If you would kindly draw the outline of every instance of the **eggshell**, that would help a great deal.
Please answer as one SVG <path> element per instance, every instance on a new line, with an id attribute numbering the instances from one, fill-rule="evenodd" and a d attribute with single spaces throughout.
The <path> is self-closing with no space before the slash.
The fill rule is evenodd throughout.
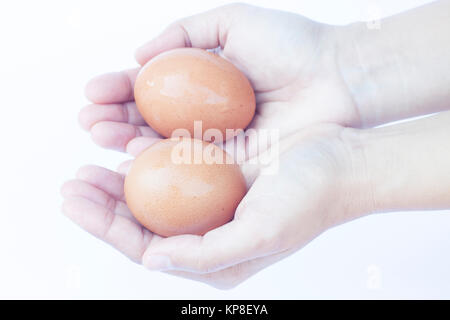
<path id="1" fill-rule="evenodd" d="M 238 205 L 246 192 L 246 183 L 239 166 L 233 163 L 231 157 L 224 151 L 212 143 L 186 138 L 174 138 L 163 140 L 148 148 L 135 159 L 125 180 L 125 195 L 127 204 L 133 214 L 140 223 L 151 231 L 162 236 L 170 236 L 182 234 L 192 234 L 203 235 L 208 231 L 224 224 L 231 220 Z M 206 155 L 214 155 L 215 164 Z"/>
<path id="2" fill-rule="evenodd" d="M 174 130 L 181 128 L 188 129 L 192 137 L 198 139 L 219 141 L 227 139 L 226 129 L 245 129 L 251 121 L 255 112 L 255 95 L 250 83 L 243 73 L 231 63 L 218 55 L 202 49 L 192 48 L 183 48 L 169 51 L 159 55 L 148 62 L 141 70 L 135 82 L 134 94 L 136 103 L 139 111 L 150 126 L 164 137 L 171 137 Z M 210 128 L 218 129 L 221 136 L 212 137 L 203 137 L 203 133 Z M 198 132 L 202 136 L 194 135 L 194 121 L 202 121 L 202 130 Z"/>

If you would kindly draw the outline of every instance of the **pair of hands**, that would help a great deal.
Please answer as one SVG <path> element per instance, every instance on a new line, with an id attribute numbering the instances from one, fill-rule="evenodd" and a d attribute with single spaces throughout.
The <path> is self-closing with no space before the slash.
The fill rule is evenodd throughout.
<path id="1" fill-rule="evenodd" d="M 122 164 L 116 172 L 95 166 L 87 166 L 80 169 L 75 180 L 67 182 L 62 188 L 64 213 L 87 231 L 112 245 L 133 260 L 149 268 L 204 282 L 220 288 L 232 287 L 262 269 L 294 252 L 327 229 L 370 210 L 358 209 L 351 203 L 355 170 L 352 149 L 352 131 L 343 126 L 361 126 L 358 111 L 341 75 L 336 57 L 336 33 L 333 27 L 323 25 L 293 14 L 238 4 L 223 7 L 178 21 L 171 25 L 160 35 L 137 50 L 136 58 L 141 66 L 161 52 L 179 47 L 220 48 L 219 53 L 243 71 L 251 82 L 256 95 L 257 111 L 250 127 L 257 129 L 280 129 L 281 154 L 278 174 L 265 175 L 257 168 L 242 167 L 250 188 L 237 210 L 233 221 L 202 236 L 189 235 L 161 238 L 143 227 L 134 219 L 125 202 L 123 192 L 123 182 L 129 162 Z M 87 84 L 86 94 L 91 103 L 80 112 L 79 120 L 83 128 L 91 132 L 93 140 L 102 147 L 125 151 L 135 156 L 162 137 L 148 127 L 137 110 L 133 97 L 134 82 L 139 68 L 97 76 Z"/>

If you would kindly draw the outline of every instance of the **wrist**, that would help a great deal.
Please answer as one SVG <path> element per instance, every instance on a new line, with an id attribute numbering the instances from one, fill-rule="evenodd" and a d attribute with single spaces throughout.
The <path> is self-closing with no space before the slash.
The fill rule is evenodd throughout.
<path id="1" fill-rule="evenodd" d="M 358 51 L 358 44 L 360 40 L 362 32 L 362 28 L 361 23 L 354 23 L 344 26 L 339 26 L 335 28 L 336 38 L 336 54 L 338 69 L 343 82 L 352 98 L 360 120 L 359 127 L 367 127 L 367 120 L 363 110 L 367 100 L 365 87 L 367 87 L 367 69 L 361 61 L 361 57 Z"/>
<path id="2" fill-rule="evenodd" d="M 373 190 L 369 176 L 368 166 L 363 134 L 364 130 L 357 129 L 332 125 L 333 126 L 317 127 L 317 129 L 322 128 L 322 131 L 309 129 L 308 134 L 312 137 L 319 137 L 312 140 L 314 143 L 314 148 L 318 148 L 320 157 L 318 161 L 313 158 L 316 149 L 312 152 L 307 150 L 305 143 L 301 143 L 299 149 L 293 149 L 303 153 L 308 153 L 307 159 L 311 158 L 314 163 L 313 167 L 318 166 L 322 170 L 324 169 L 327 174 L 308 172 L 317 178 L 324 176 L 322 188 L 327 191 L 325 201 L 318 206 L 326 205 L 327 209 L 323 211 L 323 226 L 325 230 L 329 228 L 361 217 L 374 212 Z M 326 165 L 321 167 L 320 162 L 324 153 L 326 156 Z M 306 180 L 300 176 L 299 181 Z M 302 173 L 306 166 L 302 165 Z M 320 137 L 328 137 L 323 140 Z"/>
<path id="3" fill-rule="evenodd" d="M 347 150 L 347 170 L 344 170 L 345 174 L 343 178 L 343 185 L 342 189 L 345 190 L 343 198 L 344 206 L 348 208 L 347 210 L 349 214 L 348 220 L 355 219 L 367 215 L 376 211 L 374 192 L 367 155 L 367 150 L 365 130 L 350 128 L 343 128 L 341 132 L 340 137 L 344 144 Z"/>
<path id="4" fill-rule="evenodd" d="M 450 145 L 448 125 L 450 118 L 450 112 L 442 112 L 433 116 L 397 124 L 382 127 L 363 130 L 356 130 L 351 143 L 354 159 L 361 159 L 360 171 L 355 170 L 360 176 L 358 187 L 365 195 L 359 194 L 364 200 L 366 213 L 412 210 L 437 210 L 450 208 L 450 168 L 448 164 L 450 157 Z"/>
<path id="5" fill-rule="evenodd" d="M 341 77 L 357 109 L 360 119 L 360 127 L 365 128 L 374 126 L 386 122 L 382 111 L 385 105 L 389 104 L 393 96 L 389 94 L 393 89 L 398 90 L 397 86 L 391 86 L 392 82 L 396 82 L 396 65 L 398 68 L 398 61 L 397 56 L 394 51 L 394 47 L 385 41 L 383 33 L 379 30 L 375 29 L 370 29 L 366 23 L 359 22 L 336 28 L 337 48 L 337 62 Z"/>

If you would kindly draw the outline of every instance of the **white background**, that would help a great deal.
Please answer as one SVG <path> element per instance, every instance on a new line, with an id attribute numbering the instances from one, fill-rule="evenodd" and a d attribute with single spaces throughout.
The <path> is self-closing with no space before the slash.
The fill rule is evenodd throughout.
<path id="1" fill-rule="evenodd" d="M 113 169 L 128 156 L 96 147 L 77 125 L 77 113 L 87 102 L 83 94 L 83 86 L 89 78 L 97 74 L 135 66 L 134 49 L 160 32 L 162 28 L 175 19 L 221 5 L 227 1 L 76 1 L 4 1 L 0 6 L 0 48 L 1 158 L 0 195 L 0 298 L 209 298 L 237 299 L 310 298 L 450 298 L 450 212 L 395 213 L 367 217 L 330 230 L 298 253 L 261 272 L 237 288 L 227 291 L 221 291 L 199 283 L 149 271 L 133 263 L 110 247 L 81 230 L 60 213 L 61 199 L 58 188 L 64 181 L 73 177 L 78 167 L 89 162 Z M 255 4 L 297 12 L 313 19 L 329 23 L 342 24 L 365 19 L 378 10 L 384 17 L 419 5 L 427 1 L 324 1 L 250 1 Z"/>

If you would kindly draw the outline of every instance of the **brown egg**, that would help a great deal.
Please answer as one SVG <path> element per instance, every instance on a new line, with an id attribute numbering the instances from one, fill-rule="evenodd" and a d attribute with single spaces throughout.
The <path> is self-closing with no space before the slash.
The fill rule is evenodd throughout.
<path id="1" fill-rule="evenodd" d="M 137 220 L 149 230 L 162 236 L 170 236 L 182 234 L 192 234 L 203 235 L 208 231 L 224 224 L 231 220 L 238 205 L 246 192 L 246 185 L 245 180 L 238 165 L 233 163 L 231 158 L 225 151 L 213 144 L 199 140 L 184 138 L 174 138 L 163 140 L 148 148 L 135 159 L 130 170 L 125 179 L 125 195 L 127 204 Z"/>
<path id="2" fill-rule="evenodd" d="M 243 73 L 228 61 L 215 54 L 202 49 L 192 48 L 184 48 L 168 51 L 159 55 L 148 62 L 141 70 L 135 82 L 134 94 L 137 106 L 144 119 L 152 128 L 165 137 L 171 137 L 173 130 L 183 128 L 189 130 L 191 137 L 208 141 L 221 141 L 227 139 L 226 129 L 245 129 L 253 118 L 255 111 L 255 98 L 253 90 L 248 80 Z M 220 136 L 210 137 L 203 137 L 203 133 L 208 129 L 217 129 L 223 140 Z M 202 121 L 201 136 L 194 136 L 194 121 Z"/>

